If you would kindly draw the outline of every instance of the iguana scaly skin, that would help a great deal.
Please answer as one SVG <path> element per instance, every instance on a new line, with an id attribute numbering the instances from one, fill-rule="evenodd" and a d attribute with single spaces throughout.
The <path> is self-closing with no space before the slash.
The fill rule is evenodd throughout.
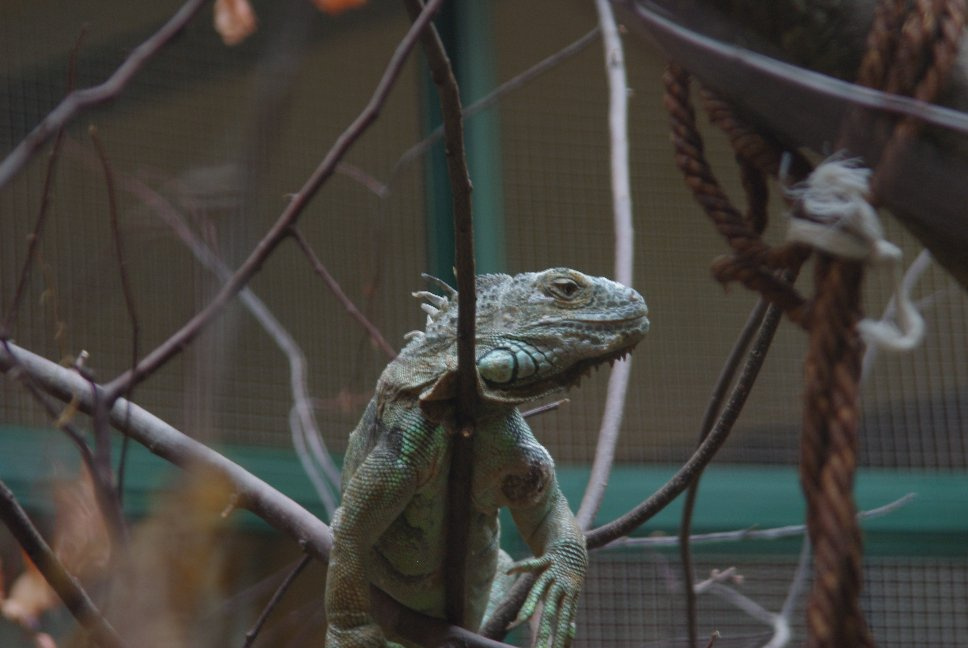
<path id="1" fill-rule="evenodd" d="M 499 548 L 498 508 L 508 506 L 519 531 L 536 557 L 518 564 L 514 570 L 539 574 L 525 610 L 541 600 L 544 604 L 537 645 L 560 647 L 568 645 L 574 632 L 573 620 L 588 561 L 584 538 L 558 486 L 551 457 L 534 436 L 515 406 L 573 385 L 594 365 L 626 355 L 648 330 L 647 306 L 638 292 L 607 279 L 591 277 L 570 269 L 552 269 L 537 273 L 477 277 L 476 353 L 481 406 L 475 416 L 467 568 L 467 602 L 463 627 L 479 629 L 493 591 L 504 591 L 510 580 L 511 559 Z M 369 587 L 371 583 L 411 609 L 436 617 L 445 618 L 445 510 L 455 395 L 457 298 L 452 290 L 449 298 L 421 292 L 428 318 L 425 332 L 410 333 L 410 342 L 381 375 L 373 398 L 350 438 L 343 471 L 343 500 L 333 519 L 334 540 L 326 586 L 327 647 L 384 647 L 387 640 L 370 615 Z"/>

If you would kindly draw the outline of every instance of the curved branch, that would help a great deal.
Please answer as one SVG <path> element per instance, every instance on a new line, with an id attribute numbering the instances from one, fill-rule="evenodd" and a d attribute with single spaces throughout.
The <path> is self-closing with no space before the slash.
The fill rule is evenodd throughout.
<path id="1" fill-rule="evenodd" d="M 96 86 L 70 92 L 20 143 L 0 164 L 0 187 L 4 186 L 14 177 L 49 138 L 87 108 L 116 98 L 139 71 L 152 58 L 191 21 L 207 0 L 188 0 L 156 33 L 136 47 L 128 57 L 107 80 Z"/>
<path id="2" fill-rule="evenodd" d="M 627 117 L 628 109 L 628 89 L 622 44 L 611 7 L 608 0 L 595 0 L 602 35 L 609 94 L 609 120 L 611 163 L 611 178 L 615 247 L 615 279 L 628 286 L 633 285 L 634 237 L 629 165 Z M 581 528 L 586 529 L 592 524 L 601 504 L 614 460 L 614 455 L 620 432 L 631 370 L 631 358 L 616 362 L 610 373 L 604 412 L 600 428 L 596 450 L 587 486 L 576 517 Z"/>
<path id="3" fill-rule="evenodd" d="M 636 529 L 660 511 L 687 488 L 697 474 L 709 463 L 728 436 L 747 398 L 761 367 L 782 315 L 780 309 L 775 306 L 770 306 L 747 358 L 746 362 L 734 388 L 729 402 L 724 406 L 716 425 L 690 458 L 665 485 L 635 508 L 619 518 L 587 533 L 586 539 L 589 549 L 600 547 Z"/>

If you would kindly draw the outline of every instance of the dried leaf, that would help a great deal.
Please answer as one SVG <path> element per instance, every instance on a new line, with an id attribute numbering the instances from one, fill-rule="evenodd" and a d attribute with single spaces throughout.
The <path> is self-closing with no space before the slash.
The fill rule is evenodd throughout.
<path id="1" fill-rule="evenodd" d="M 320 10 L 332 15 L 339 14 L 347 10 L 356 8 L 365 4 L 366 0 L 313 0 L 313 4 Z"/>
<path id="2" fill-rule="evenodd" d="M 77 480 L 58 485 L 54 492 L 55 511 L 52 548 L 68 572 L 83 580 L 97 575 L 104 571 L 110 559 L 110 541 L 99 510 L 96 504 L 93 486 L 88 472 L 84 470 Z M 50 609 L 60 604 L 60 600 L 33 563 L 24 553 L 23 560 L 25 569 L 12 584 L 7 598 L 0 597 L 0 615 L 31 630 L 37 629 L 40 616 Z M 39 646 L 45 640 L 38 635 L 36 639 Z"/>
<path id="3" fill-rule="evenodd" d="M 216 0 L 214 7 L 214 23 L 215 29 L 219 34 L 226 45 L 231 46 L 238 44 L 254 33 L 257 23 L 255 15 L 248 0 Z"/>
<path id="4" fill-rule="evenodd" d="M 11 587 L 9 596 L 0 605 L 0 614 L 7 619 L 30 630 L 37 630 L 40 615 L 58 603 L 59 599 L 31 561 L 24 554 L 25 571 L 16 578 Z"/>
<path id="5" fill-rule="evenodd" d="M 110 559 L 111 541 L 96 500 L 93 483 L 89 473 L 85 468 L 76 481 L 57 484 L 53 494 L 55 513 L 52 546 L 53 550 L 69 573 L 82 580 L 102 573 Z"/>
<path id="6" fill-rule="evenodd" d="M 47 633 L 38 633 L 33 636 L 35 648 L 57 648 L 57 645 L 53 638 Z"/>

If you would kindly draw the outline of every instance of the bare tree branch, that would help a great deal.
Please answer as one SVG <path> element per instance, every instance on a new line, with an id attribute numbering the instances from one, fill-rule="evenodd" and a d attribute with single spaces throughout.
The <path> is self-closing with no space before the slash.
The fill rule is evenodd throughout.
<path id="1" fill-rule="evenodd" d="M 334 172 L 342 157 L 377 118 L 383 105 L 399 76 L 405 62 L 421 34 L 443 0 L 431 0 L 398 45 L 370 99 L 362 111 L 339 137 L 322 161 L 295 195 L 281 215 L 229 281 L 225 283 L 210 303 L 163 343 L 141 360 L 137 366 L 114 379 L 105 386 L 107 396 L 111 401 L 151 374 L 184 349 L 247 283 L 256 273 L 285 236 L 322 185 Z"/>
<path id="2" fill-rule="evenodd" d="M 264 303 L 250 288 L 246 287 L 239 292 L 239 300 L 287 358 L 290 371 L 290 386 L 293 402 L 290 418 L 290 428 L 297 455 L 329 516 L 333 514 L 337 505 L 336 496 L 340 481 L 339 470 L 326 447 L 316 421 L 307 385 L 307 362 L 300 346 Z M 198 262 L 224 282 L 232 275 L 230 270 L 184 221 L 176 208 L 157 192 L 134 178 L 124 178 L 124 188 L 135 195 L 169 226 L 188 248 Z"/>
<path id="3" fill-rule="evenodd" d="M 751 528 L 691 535 L 688 540 L 693 544 L 707 544 L 753 540 L 774 540 L 805 535 L 806 524 L 797 524 L 763 529 Z M 645 548 L 671 547 L 680 545 L 681 537 L 669 535 L 669 536 L 631 537 L 620 538 L 599 549 L 606 550 L 634 547 Z M 908 493 L 900 498 L 879 507 L 858 513 L 858 520 L 874 519 L 891 513 L 907 505 L 917 496 L 913 493 Z"/>
<path id="4" fill-rule="evenodd" d="M 596 26 L 580 38 L 545 58 L 526 70 L 501 84 L 488 94 L 462 109 L 462 117 L 466 119 L 494 105 L 505 96 L 524 86 L 531 81 L 575 55 L 579 53 L 592 43 L 599 33 L 599 27 Z M 401 155 L 390 173 L 390 178 L 382 188 L 381 196 L 385 195 L 402 168 L 425 153 L 444 136 L 444 128 L 441 124 L 422 140 L 414 144 Z"/>
<path id="5" fill-rule="evenodd" d="M 14 290 L 14 295 L 10 306 L 0 326 L 0 339 L 8 339 L 10 331 L 16 319 L 16 314 L 19 307 L 42 234 L 50 204 L 52 185 L 57 160 L 64 134 L 63 127 L 57 129 L 54 142 L 48 160 L 41 197 L 41 201 L 34 227 L 28 239 L 27 254 Z M 86 35 L 86 29 L 82 28 L 69 57 L 66 90 L 70 93 L 75 87 L 77 55 Z"/>
<path id="6" fill-rule="evenodd" d="M 767 310 L 767 301 L 761 298 L 756 303 L 727 358 L 714 387 L 701 424 L 698 442 L 700 445 L 711 432 L 719 414 L 728 389 L 756 332 L 761 326 Z M 687 491 L 683 506 L 679 534 L 680 556 L 685 582 L 691 582 L 693 578 L 692 562 L 690 545 L 691 521 L 702 471 L 700 470 L 693 479 Z M 695 591 L 685 587 L 687 629 L 690 645 L 695 646 L 698 640 L 697 615 Z"/>
<path id="7" fill-rule="evenodd" d="M 286 577 L 274 593 L 251 629 L 246 633 L 243 648 L 249 648 L 253 644 L 272 610 L 276 607 L 291 585 L 303 570 L 308 565 L 312 558 L 308 554 L 303 557 Z"/>
<path id="8" fill-rule="evenodd" d="M 688 487 L 694 477 L 709 463 L 728 436 L 747 398 L 764 360 L 782 314 L 778 308 L 770 306 L 750 351 L 746 362 L 733 390 L 731 398 L 722 410 L 716 425 L 711 432 L 690 458 L 665 485 L 636 507 L 618 519 L 590 531 L 585 536 L 589 548 L 597 548 L 631 532 L 660 511 Z"/>
<path id="9" fill-rule="evenodd" d="M 255 514 L 281 533 L 295 540 L 304 551 L 320 561 L 327 562 L 333 536 L 329 527 L 297 503 L 216 451 L 185 435 L 139 406 L 121 399 L 116 401 L 110 411 L 111 424 L 158 456 L 184 469 L 212 471 L 232 485 L 235 491 L 234 504 Z M 485 638 L 437 619 L 410 610 L 375 588 L 370 588 L 375 616 L 383 627 L 391 629 L 393 633 L 422 645 L 438 645 L 445 640 L 457 640 L 472 648 L 495 648 L 507 645 Z M 75 372 L 12 344 L 0 345 L 0 372 L 8 373 L 18 367 L 29 374 L 42 389 L 63 402 L 76 401 L 78 409 L 89 414 L 94 408 L 94 398 L 86 380 Z"/>
<path id="10" fill-rule="evenodd" d="M 291 234 L 310 262 L 314 270 L 327 286 L 350 316 L 354 318 L 366 331 L 375 345 L 391 360 L 396 357 L 397 351 L 389 344 L 380 331 L 347 296 L 340 285 L 318 258 L 306 239 L 298 228 L 292 227 Z"/>
<path id="11" fill-rule="evenodd" d="M 522 412 L 522 417 L 527 418 L 543 414 L 555 410 L 571 401 L 570 399 L 564 398 L 535 407 L 526 411 Z"/>
<path id="12" fill-rule="evenodd" d="M 610 160 L 615 249 L 615 279 L 630 287 L 633 281 L 634 239 L 629 165 L 627 116 L 628 108 L 628 89 L 622 44 L 609 0 L 595 0 L 603 42 L 609 97 Z M 613 463 L 624 411 L 631 367 L 631 358 L 616 362 L 610 373 L 604 410 L 595 454 L 588 482 L 576 518 L 582 529 L 587 529 L 593 522 L 602 502 Z"/>
<path id="13" fill-rule="evenodd" d="M 25 511 L 21 508 L 14 495 L 3 481 L 0 481 L 0 518 L 46 580 L 81 626 L 89 633 L 93 641 L 103 648 L 121 648 L 126 645 L 113 628 L 96 607 L 79 583 L 65 568 L 53 551 L 31 522 Z"/>
<path id="14" fill-rule="evenodd" d="M 114 250 L 123 297 L 131 328 L 131 368 L 136 365 L 139 353 L 140 327 L 124 253 L 124 248 L 119 224 L 116 191 L 114 174 L 105 149 L 99 137 L 95 125 L 90 125 L 89 133 L 103 173 L 108 203 L 108 213 Z M 115 505 L 116 512 L 105 516 L 115 541 L 126 541 L 127 531 L 121 507 L 128 442 L 128 437 L 123 437 L 116 484 L 113 480 L 111 454 L 110 430 L 101 408 L 97 408 L 97 413 L 94 418 L 95 432 L 95 471 L 91 478 L 102 484 L 102 488 L 111 492 Z M 133 397 L 133 387 L 124 396 L 129 402 Z"/>
<path id="15" fill-rule="evenodd" d="M 42 120 L 0 164 L 0 187 L 5 186 L 23 167 L 48 138 L 62 128 L 84 110 L 117 97 L 141 68 L 187 25 L 207 0 L 188 0 L 156 33 L 136 47 L 126 59 L 106 81 L 94 87 L 72 91 Z"/>

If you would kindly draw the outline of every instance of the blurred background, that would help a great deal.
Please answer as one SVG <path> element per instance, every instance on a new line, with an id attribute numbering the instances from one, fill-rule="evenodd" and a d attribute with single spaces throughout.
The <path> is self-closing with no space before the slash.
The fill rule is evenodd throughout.
<path id="1" fill-rule="evenodd" d="M 84 349 L 97 380 L 110 380 L 131 365 L 133 335 L 114 254 L 105 180 L 88 129 L 95 125 L 115 175 L 119 223 L 140 326 L 140 355 L 160 344 L 208 301 L 221 284 L 177 233 L 176 223 L 231 268 L 242 261 L 367 100 L 409 22 L 399 3 L 375 2 L 337 17 L 319 13 L 308 2 L 258 3 L 256 34 L 228 48 L 214 31 L 208 7 L 111 103 L 86 112 L 66 129 L 49 192 L 51 202 L 37 261 L 11 333 L 18 344 L 54 360 L 73 358 Z M 866 522 L 865 607 L 879 646 L 957 646 L 968 633 L 968 298 L 943 271 L 931 267 L 916 289 L 928 325 L 924 343 L 910 354 L 877 354 L 864 384 L 858 506 L 870 510 L 916 491 L 916 499 L 886 516 Z M 755 298 L 739 285 L 725 290 L 710 277 L 709 263 L 726 248 L 693 200 L 672 161 L 660 77 L 665 63 L 647 41 L 629 36 L 624 39 L 630 95 L 630 149 L 636 234 L 635 286 L 649 302 L 652 330 L 637 349 L 615 471 L 598 522 L 609 521 L 649 495 L 692 453 L 711 389 Z M 614 273 L 606 91 L 601 40 L 592 36 L 584 48 L 466 120 L 480 271 L 512 273 L 567 265 L 598 276 Z M 411 150 L 440 124 L 435 95 L 419 53 L 408 64 L 381 115 L 302 216 L 298 228 L 335 280 L 395 349 L 425 318 L 410 293 L 424 288 L 421 271 L 452 280 L 451 218 L 441 143 Z M 292 445 L 290 365 L 273 338 L 238 300 L 192 346 L 134 391 L 134 400 L 179 429 L 216 447 L 323 517 L 327 514 Z M 179 526 L 198 486 L 142 449 L 131 448 L 124 504 L 152 556 L 199 541 L 191 579 L 163 561 L 128 580 L 130 588 L 170 589 L 165 600 L 195 646 L 237 645 L 299 549 L 249 515 L 203 530 Z M 76 88 L 97 84 L 179 7 L 175 2 L 16 1 L 0 4 L 0 152 L 9 152 L 66 94 L 72 49 L 76 49 Z M 784 322 L 736 429 L 703 480 L 693 526 L 696 533 L 798 524 L 804 513 L 796 473 L 805 334 Z M 295 243 L 285 241 L 249 286 L 306 356 L 306 382 L 323 440 L 337 461 L 389 357 L 337 301 Z M 598 22 L 591 2 L 453 2 L 439 21 L 468 105 L 587 34 Z M 639 547 L 595 553 L 579 619 L 578 646 L 671 646 L 685 636 L 683 577 L 675 549 Z M 57 527 L 53 491 L 78 473 L 72 447 L 18 383 L 0 380 L 0 475 L 47 530 Z M 594 452 L 607 380 L 606 368 L 569 395 L 569 404 L 529 421 L 558 464 L 563 488 L 577 508 Z M 794 579 L 801 539 L 696 545 L 696 581 L 733 565 L 744 578 L 731 586 L 770 611 L 778 612 Z M 0 193 L 0 305 L 8 310 L 44 193 L 49 146 Z M 315 565 L 302 577 L 256 645 L 319 645 L 324 570 Z M 699 598 L 699 633 L 722 632 L 724 646 L 763 646 L 773 631 L 722 597 L 707 593 Z M 734 196 L 741 196 L 728 142 L 709 127 L 707 153 Z M 868 312 L 878 316 L 890 297 L 890 273 L 871 270 L 864 287 Z M 9 584 L 23 569 L 14 541 L 0 528 L 3 578 Z M 681 509 L 675 504 L 638 532 L 641 536 L 675 533 Z M 888 217 L 885 229 L 912 262 L 921 248 Z M 0 620 L 0 644 L 33 645 L 25 632 Z M 62 641 L 72 623 L 56 610 L 41 620 Z M 776 200 L 770 236 L 783 232 L 782 203 Z M 511 525 L 504 525 L 508 544 L 522 551 Z M 182 645 L 172 637 L 154 645 Z"/>

